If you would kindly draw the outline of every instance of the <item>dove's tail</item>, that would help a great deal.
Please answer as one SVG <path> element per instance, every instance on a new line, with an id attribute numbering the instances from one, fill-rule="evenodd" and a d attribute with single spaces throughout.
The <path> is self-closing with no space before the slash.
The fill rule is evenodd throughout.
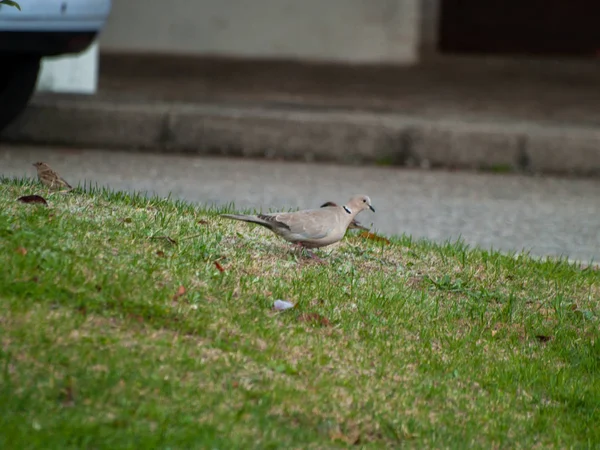
<path id="1" fill-rule="evenodd" d="M 272 225 L 266 221 L 257 216 L 251 215 L 246 215 L 226 214 L 221 214 L 221 217 L 242 221 L 259 224 L 272 230 Z"/>

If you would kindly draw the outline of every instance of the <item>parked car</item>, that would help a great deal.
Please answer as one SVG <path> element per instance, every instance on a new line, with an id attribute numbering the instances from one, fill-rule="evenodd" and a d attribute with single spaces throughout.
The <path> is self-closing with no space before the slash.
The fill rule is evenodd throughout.
<path id="1" fill-rule="evenodd" d="M 18 0 L 21 10 L 5 4 L 0 4 L 0 131 L 13 120 L 27 105 L 35 89 L 42 57 L 75 54 L 85 51 L 93 42 L 106 23 L 111 7 L 111 0 Z"/>

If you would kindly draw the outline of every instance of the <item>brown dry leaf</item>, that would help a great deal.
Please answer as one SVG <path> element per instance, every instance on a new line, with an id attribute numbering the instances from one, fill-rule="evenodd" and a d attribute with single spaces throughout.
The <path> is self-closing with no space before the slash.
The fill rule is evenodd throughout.
<path id="1" fill-rule="evenodd" d="M 173 301 L 177 300 L 179 298 L 184 295 L 185 295 L 186 291 L 186 288 L 182 285 L 181 284 L 176 292 L 173 297 Z"/>
<path id="2" fill-rule="evenodd" d="M 317 313 L 301 313 L 296 319 L 301 322 L 313 323 L 322 326 L 326 327 L 331 325 L 329 320 L 323 316 Z"/>
<path id="3" fill-rule="evenodd" d="M 38 195 L 30 195 L 26 196 L 18 197 L 18 201 L 29 204 L 42 204 L 47 206 L 47 201 L 42 197 Z"/>
<path id="4" fill-rule="evenodd" d="M 225 272 L 225 270 L 222 266 L 218 261 L 214 261 L 214 263 L 216 267 L 221 273 Z"/>
<path id="5" fill-rule="evenodd" d="M 391 242 L 386 238 L 370 232 L 364 231 L 359 234 L 360 237 L 378 242 L 384 242 L 388 244 Z"/>
<path id="6" fill-rule="evenodd" d="M 197 221 L 197 224 L 202 225 L 207 225 L 209 222 L 205 220 L 201 219 Z"/>
<path id="7" fill-rule="evenodd" d="M 165 253 L 161 250 L 158 250 L 156 253 L 157 256 L 161 257 L 165 257 Z"/>
<path id="8" fill-rule="evenodd" d="M 26 255 L 28 253 L 27 249 L 23 247 L 18 247 L 16 251 L 22 255 Z"/>

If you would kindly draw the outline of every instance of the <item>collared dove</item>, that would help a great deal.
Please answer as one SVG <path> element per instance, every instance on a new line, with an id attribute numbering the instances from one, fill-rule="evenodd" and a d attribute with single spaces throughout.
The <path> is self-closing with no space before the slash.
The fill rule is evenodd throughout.
<path id="1" fill-rule="evenodd" d="M 355 219 L 353 219 L 350 223 L 348 227 L 348 229 L 358 229 L 366 231 L 370 231 L 368 230 L 370 229 L 362 225 Z M 337 207 L 338 205 L 333 202 L 329 201 L 320 206 L 322 207 L 321 208 L 333 206 L 333 207 Z"/>
<path id="2" fill-rule="evenodd" d="M 366 209 L 375 210 L 368 195 L 354 196 L 345 206 L 329 206 L 318 209 L 266 214 L 248 215 L 223 214 L 222 217 L 254 223 L 266 227 L 289 242 L 308 248 L 318 248 L 328 246 L 341 240 L 344 236 L 348 227 L 358 213 Z"/>

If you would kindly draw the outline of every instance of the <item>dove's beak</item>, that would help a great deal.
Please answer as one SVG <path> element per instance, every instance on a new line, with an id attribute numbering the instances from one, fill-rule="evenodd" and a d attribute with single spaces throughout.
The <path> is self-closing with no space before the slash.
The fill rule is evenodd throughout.
<path id="1" fill-rule="evenodd" d="M 375 212 L 375 208 L 371 205 L 369 205 L 369 209 L 370 208 L 372 212 Z"/>

